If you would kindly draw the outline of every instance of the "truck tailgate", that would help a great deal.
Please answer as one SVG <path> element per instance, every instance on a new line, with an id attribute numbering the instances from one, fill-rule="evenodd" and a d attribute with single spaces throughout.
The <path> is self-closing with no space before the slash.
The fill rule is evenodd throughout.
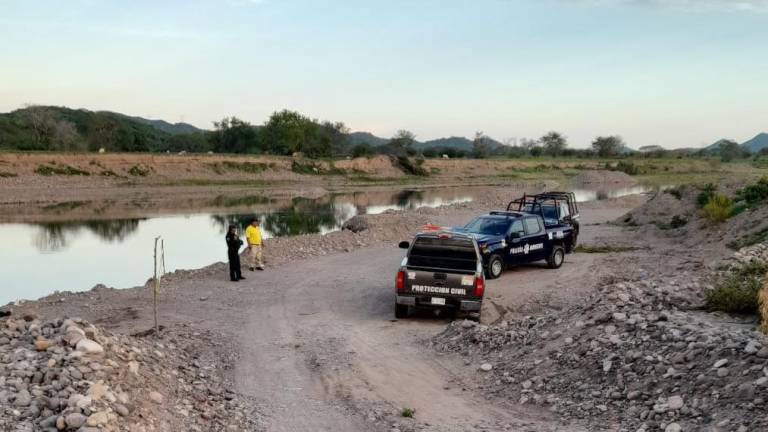
<path id="1" fill-rule="evenodd" d="M 405 292 L 409 292 L 417 295 L 447 297 L 474 297 L 474 274 L 466 274 L 407 268 L 406 271 Z"/>

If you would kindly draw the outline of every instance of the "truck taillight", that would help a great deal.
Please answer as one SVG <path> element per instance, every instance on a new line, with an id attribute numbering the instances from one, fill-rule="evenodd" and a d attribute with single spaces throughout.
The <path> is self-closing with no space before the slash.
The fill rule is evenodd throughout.
<path id="1" fill-rule="evenodd" d="M 478 297 L 482 297 L 484 293 L 485 283 L 484 278 L 482 277 L 476 277 L 474 281 L 474 286 L 475 296 Z"/>
<path id="2" fill-rule="evenodd" d="M 405 273 L 404 271 L 400 271 L 397 273 L 395 286 L 397 291 L 401 291 L 404 290 L 405 286 Z"/>

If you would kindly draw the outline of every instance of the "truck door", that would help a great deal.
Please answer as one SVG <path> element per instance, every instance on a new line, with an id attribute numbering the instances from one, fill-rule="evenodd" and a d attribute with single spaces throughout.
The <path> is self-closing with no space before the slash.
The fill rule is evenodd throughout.
<path id="1" fill-rule="evenodd" d="M 520 262 L 531 262 L 540 260 L 545 258 L 545 254 L 547 235 L 540 218 L 533 216 L 527 216 L 523 220 L 525 231 L 525 236 L 522 242 L 522 250 L 515 254 Z"/>
<path id="2" fill-rule="evenodd" d="M 508 233 L 507 234 L 507 246 L 505 249 L 505 261 L 510 264 L 514 264 L 518 262 L 517 257 L 518 254 L 514 253 L 516 248 L 522 248 L 525 237 L 525 230 L 522 219 L 516 219 L 511 225 Z"/>

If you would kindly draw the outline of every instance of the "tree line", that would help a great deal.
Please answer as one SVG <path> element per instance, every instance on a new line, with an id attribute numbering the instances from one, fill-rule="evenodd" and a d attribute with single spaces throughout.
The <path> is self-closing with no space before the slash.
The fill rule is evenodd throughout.
<path id="1" fill-rule="evenodd" d="M 556 131 L 549 132 L 537 139 L 524 139 L 519 144 L 510 140 L 501 144 L 478 131 L 467 148 L 444 146 L 426 146 L 417 142 L 415 133 L 401 129 L 390 139 L 379 145 L 362 142 L 352 143 L 349 130 L 344 123 L 318 120 L 290 110 L 275 111 L 264 124 L 254 125 L 236 117 L 227 117 L 215 122 L 213 130 L 190 133 L 169 133 L 121 114 L 45 106 L 29 106 L 0 116 L 0 149 L 63 151 L 155 152 L 203 152 L 290 155 L 298 153 L 311 158 L 336 157 L 359 157 L 381 154 L 403 157 L 412 156 L 461 158 L 512 157 L 596 157 L 609 158 L 636 153 L 628 149 L 624 140 L 616 135 L 596 137 L 587 149 L 571 148 L 566 136 Z M 736 142 L 723 141 L 717 153 L 725 161 L 748 156 Z M 679 156 L 681 154 L 656 146 L 639 154 L 649 157 Z M 709 155 L 701 151 L 689 155 L 700 156 Z"/>

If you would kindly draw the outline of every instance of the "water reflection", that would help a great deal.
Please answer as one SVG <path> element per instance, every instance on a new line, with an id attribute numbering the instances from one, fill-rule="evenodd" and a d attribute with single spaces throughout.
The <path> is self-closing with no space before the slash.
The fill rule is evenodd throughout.
<path id="1" fill-rule="evenodd" d="M 86 230 L 103 240 L 110 242 L 122 242 L 137 230 L 140 222 L 147 218 L 136 218 L 134 219 L 106 220 L 102 221 L 97 220 L 93 221 L 61 222 L 38 224 L 38 230 L 33 240 L 35 247 L 40 251 L 45 253 L 61 251 L 67 247 L 71 240 L 79 236 L 82 230 Z"/>

